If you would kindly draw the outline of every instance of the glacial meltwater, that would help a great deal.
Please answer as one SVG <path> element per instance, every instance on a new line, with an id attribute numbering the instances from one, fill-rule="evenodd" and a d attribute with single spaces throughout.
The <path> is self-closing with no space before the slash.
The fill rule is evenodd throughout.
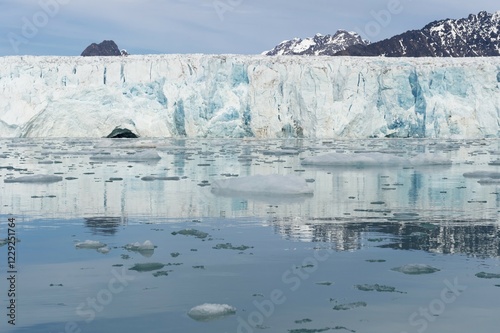
<path id="1" fill-rule="evenodd" d="M 0 144 L 0 331 L 37 333 L 110 332 L 234 333 L 277 332 L 444 333 L 497 332 L 500 325 L 500 180 L 500 140 L 474 140 L 384 139 L 340 141 L 331 140 L 173 139 L 1 139 Z"/>

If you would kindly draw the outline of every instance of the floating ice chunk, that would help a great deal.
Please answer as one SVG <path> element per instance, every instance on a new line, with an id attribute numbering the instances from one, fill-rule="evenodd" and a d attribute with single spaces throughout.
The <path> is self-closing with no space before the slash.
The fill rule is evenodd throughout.
<path id="1" fill-rule="evenodd" d="M 136 264 L 132 267 L 128 269 L 130 270 L 134 270 L 140 272 L 147 272 L 157 270 L 159 270 L 166 266 L 164 265 L 166 264 L 158 263 L 140 263 Z"/>
<path id="2" fill-rule="evenodd" d="M 187 312 L 188 316 L 197 321 L 210 321 L 216 319 L 222 318 L 236 313 L 236 308 L 226 304 L 216 304 L 204 303 L 206 304 L 199 305 L 194 307 Z"/>
<path id="3" fill-rule="evenodd" d="M 375 152 L 373 153 L 345 154 L 343 153 L 332 153 L 310 157 L 305 158 L 301 163 L 302 165 L 321 166 L 358 166 L 362 167 L 377 166 L 398 166 L 408 164 L 408 160 L 402 157 L 390 154 Z"/>
<path id="4" fill-rule="evenodd" d="M 52 183 L 61 181 L 64 179 L 60 176 L 52 175 L 45 175 L 39 174 L 41 175 L 33 175 L 17 177 L 18 178 L 12 177 L 4 179 L 5 184 L 6 183 Z"/>
<path id="5" fill-rule="evenodd" d="M 486 279 L 500 279 L 500 274 L 494 273 L 481 272 L 474 275 L 477 276 L 475 277 Z"/>
<path id="6" fill-rule="evenodd" d="M 256 175 L 251 176 L 219 180 L 212 181 L 212 192 L 216 194 L 227 195 L 249 194 L 252 195 L 276 195 L 283 196 L 306 195 L 313 194 L 313 189 L 309 188 L 305 179 L 298 176 L 292 175 Z"/>
<path id="7" fill-rule="evenodd" d="M 98 248 L 97 247 L 97 251 L 103 254 L 106 254 L 110 252 L 110 248 L 106 246 Z"/>
<path id="8" fill-rule="evenodd" d="M 500 179 L 500 172 L 482 171 L 475 171 L 473 172 L 467 172 L 463 174 L 464 177 L 469 178 L 479 178 L 483 179 L 487 178 Z"/>
<path id="9" fill-rule="evenodd" d="M 125 249 L 132 251 L 150 250 L 154 250 L 155 246 L 154 245 L 151 241 L 147 240 L 143 243 L 142 244 L 138 242 L 132 243 L 125 245 Z"/>
<path id="10" fill-rule="evenodd" d="M 145 257 L 151 257 L 154 253 L 155 246 L 154 245 L 151 241 L 147 240 L 142 244 L 138 242 L 128 244 L 124 246 L 125 249 L 131 251 L 137 252 L 144 256 Z"/>
<path id="11" fill-rule="evenodd" d="M 106 244 L 102 243 L 102 242 L 90 240 L 87 240 L 83 242 L 79 242 L 75 244 L 75 247 L 81 249 L 97 249 L 101 248 L 106 247 Z"/>
<path id="12" fill-rule="evenodd" d="M 352 303 L 338 304 L 333 307 L 333 310 L 340 311 L 344 310 L 349 310 L 361 307 L 366 307 L 368 303 L 364 302 L 354 302 Z"/>
<path id="13" fill-rule="evenodd" d="M 429 265 L 423 264 L 408 264 L 400 267 L 392 268 L 391 270 L 410 275 L 416 275 L 429 274 L 434 273 L 440 271 L 440 270 Z"/>
<path id="14" fill-rule="evenodd" d="M 112 153 L 107 153 L 94 155 L 89 158 L 92 160 L 97 160 L 128 161 L 154 161 L 162 159 L 155 150 L 147 150 L 143 151 L 129 154 Z"/>

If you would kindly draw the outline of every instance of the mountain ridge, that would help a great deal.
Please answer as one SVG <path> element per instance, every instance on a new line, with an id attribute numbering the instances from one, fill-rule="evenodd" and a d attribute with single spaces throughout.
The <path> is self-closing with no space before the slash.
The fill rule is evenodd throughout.
<path id="1" fill-rule="evenodd" d="M 328 51 L 336 49 L 334 45 L 329 45 L 327 51 L 320 43 L 312 44 L 313 38 L 303 39 L 310 42 L 307 49 L 299 53 L 285 48 L 295 46 L 289 41 L 284 41 L 272 50 L 265 53 L 267 55 L 321 55 L 344 56 L 376 56 L 399 57 L 467 57 L 500 56 L 500 10 L 492 14 L 482 10 L 477 14 L 470 14 L 467 18 L 437 20 L 429 23 L 421 29 L 411 30 L 377 42 L 371 43 L 367 41 L 361 42 L 353 42 L 349 45 L 341 44 L 338 51 L 334 52 Z M 360 36 L 355 33 L 349 33 L 355 35 Z"/>

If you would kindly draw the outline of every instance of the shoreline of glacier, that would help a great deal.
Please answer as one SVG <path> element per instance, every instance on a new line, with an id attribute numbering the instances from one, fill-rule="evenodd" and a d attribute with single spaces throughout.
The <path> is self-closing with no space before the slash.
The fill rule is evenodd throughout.
<path id="1" fill-rule="evenodd" d="M 116 127 L 127 128 L 142 137 L 234 138 L 247 137 L 267 139 L 292 137 L 350 139 L 377 137 L 448 138 L 496 138 L 500 136 L 500 57 L 484 58 L 453 58 L 309 57 L 291 56 L 174 54 L 120 57 L 50 57 L 28 56 L 0 57 L 0 137 L 105 137 Z"/>

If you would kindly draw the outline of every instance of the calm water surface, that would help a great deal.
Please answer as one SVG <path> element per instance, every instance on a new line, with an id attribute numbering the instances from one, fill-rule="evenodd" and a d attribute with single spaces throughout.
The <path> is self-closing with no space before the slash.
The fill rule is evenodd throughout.
<path id="1" fill-rule="evenodd" d="M 459 141 L 395 140 L 332 141 L 326 140 L 67 140 L 37 140 L 12 139 L 0 141 L 0 239 L 7 237 L 7 218 L 16 218 L 16 326 L 8 324 L 9 287 L 6 270 L 8 246 L 0 242 L 0 273 L 1 332 L 290 332 L 294 333 L 331 332 L 496 332 L 500 324 L 500 252 L 499 235 L 500 187 L 495 178 L 464 177 L 464 173 L 478 171 L 499 172 L 500 142 L 496 140 Z M 213 192 L 214 181 L 256 175 L 295 175 L 305 179 L 314 194 L 300 195 L 237 192 L 221 195 Z M 381 151 L 398 157 L 431 156 L 450 159 L 449 165 L 393 165 L 322 167 L 300 164 L 304 158 L 335 152 L 357 155 Z M 205 303 L 226 304 L 236 309 L 234 313 L 202 322 L 188 316 L 189 309 Z M 58 175 L 63 180 L 51 183 L 12 183 L 8 179 L 35 174 Z M 126 247 L 128 243 L 153 243 L 155 249 L 136 251 Z M 122 158 L 146 151 L 156 152 L 161 159 Z M 99 249 L 76 246 L 85 240 L 103 243 Z"/>

